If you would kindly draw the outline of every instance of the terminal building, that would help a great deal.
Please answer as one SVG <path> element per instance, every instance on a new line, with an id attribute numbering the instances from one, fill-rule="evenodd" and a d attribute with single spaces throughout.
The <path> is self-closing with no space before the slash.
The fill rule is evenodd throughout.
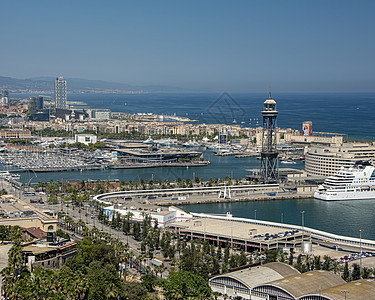
<path id="1" fill-rule="evenodd" d="M 372 299 L 375 292 L 375 283 L 373 279 L 363 279 L 347 283 L 337 274 L 331 272 L 320 270 L 310 271 L 302 274 L 292 267 L 284 263 L 274 262 L 258 266 L 253 266 L 232 272 L 222 274 L 212 277 L 209 281 L 210 288 L 214 291 L 231 298 L 242 297 L 239 299 L 264 300 L 345 300 L 348 293 L 348 299 Z"/>
<path id="2" fill-rule="evenodd" d="M 310 146 L 305 156 L 305 170 L 309 176 L 331 176 L 338 172 L 341 167 L 350 168 L 358 161 L 368 161 L 373 165 L 375 161 L 375 146 L 365 143 L 344 143 L 340 146 Z"/>

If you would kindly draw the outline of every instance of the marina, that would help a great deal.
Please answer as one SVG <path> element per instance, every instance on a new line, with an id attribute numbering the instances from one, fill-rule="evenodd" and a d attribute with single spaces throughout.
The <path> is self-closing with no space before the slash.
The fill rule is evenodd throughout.
<path id="1" fill-rule="evenodd" d="M 98 167 L 97 165 L 91 166 L 83 159 L 78 156 L 61 153 L 54 152 L 45 150 L 46 151 L 29 151 L 21 149 L 14 149 L 7 151 L 2 151 L 0 154 L 0 161 L 2 164 L 11 165 L 15 168 L 19 168 L 18 172 L 22 170 L 32 170 L 36 171 L 38 170 L 43 171 L 54 170 L 59 171 L 64 170 L 87 169 L 91 167 Z"/>

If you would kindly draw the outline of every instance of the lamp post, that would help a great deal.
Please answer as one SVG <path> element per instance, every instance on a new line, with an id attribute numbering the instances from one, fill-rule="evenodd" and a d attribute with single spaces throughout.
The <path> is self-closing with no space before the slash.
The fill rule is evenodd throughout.
<path id="1" fill-rule="evenodd" d="M 301 216 L 302 230 L 302 243 L 304 240 L 304 215 L 305 211 L 301 211 Z"/>
<path id="2" fill-rule="evenodd" d="M 257 219 L 257 215 L 256 214 L 257 210 L 255 208 L 254 213 L 254 219 L 256 220 Z"/>
<path id="3" fill-rule="evenodd" d="M 361 235 L 362 233 L 362 229 L 359 229 L 360 239 L 360 274 L 362 274 L 362 240 Z"/>
<path id="4" fill-rule="evenodd" d="M 283 213 L 281 213 L 281 223 L 283 223 Z"/>
<path id="5" fill-rule="evenodd" d="M 347 290 L 343 290 L 340 292 L 344 293 L 345 297 L 345 300 L 347 299 L 347 294 L 348 294 L 351 292 Z"/>

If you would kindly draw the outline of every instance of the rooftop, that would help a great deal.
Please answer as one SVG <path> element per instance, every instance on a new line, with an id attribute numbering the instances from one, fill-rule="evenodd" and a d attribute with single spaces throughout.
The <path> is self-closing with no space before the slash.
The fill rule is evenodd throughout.
<path id="1" fill-rule="evenodd" d="M 375 294 L 375 281 L 372 279 L 362 279 L 360 280 L 354 281 L 337 286 L 324 290 L 320 295 L 327 297 L 333 300 L 344 300 L 345 298 L 343 291 L 345 290 L 349 292 L 348 299 L 372 299 Z"/>
<path id="2" fill-rule="evenodd" d="M 312 271 L 291 276 L 285 278 L 270 282 L 265 285 L 277 287 L 291 294 L 294 298 L 298 298 L 304 295 L 311 294 L 319 294 L 324 290 L 344 284 L 345 282 L 340 276 L 327 271 L 319 270 Z"/>
<path id="3" fill-rule="evenodd" d="M 169 226 L 176 226 L 180 228 L 185 231 L 191 231 L 204 233 L 208 235 L 216 235 L 233 237 L 241 239 L 262 239 L 261 235 L 267 235 L 265 234 L 274 235 L 282 234 L 286 232 L 281 228 L 274 227 L 263 225 L 253 224 L 236 221 L 228 220 L 217 219 L 207 218 L 198 218 L 200 219 L 195 219 L 181 223 L 177 223 L 177 222 L 169 224 Z"/>
<path id="4" fill-rule="evenodd" d="M 230 277 L 241 282 L 250 288 L 250 289 L 254 287 L 265 283 L 271 281 L 282 279 L 289 276 L 300 274 L 297 270 L 287 264 L 278 262 L 273 262 L 260 266 L 252 267 L 245 269 L 229 273 L 223 274 L 214 277 L 209 281 L 213 281 L 218 278 L 223 277 Z"/>

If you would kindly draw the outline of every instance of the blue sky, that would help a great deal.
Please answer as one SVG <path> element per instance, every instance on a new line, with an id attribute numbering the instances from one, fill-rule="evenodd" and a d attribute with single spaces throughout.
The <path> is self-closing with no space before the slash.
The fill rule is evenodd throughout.
<path id="1" fill-rule="evenodd" d="M 198 90 L 238 92 L 267 91 L 271 86 L 273 91 L 375 91 L 375 20 L 373 16 L 375 9 L 375 1 L 259 1 L 251 0 L 217 1 L 162 1 L 19 1 L 3 0 L 1 6 L 0 29 L 1 36 L 0 59 L 0 75 L 21 78 L 62 75 L 68 77 L 105 80 L 138 85 L 166 85 Z"/>

